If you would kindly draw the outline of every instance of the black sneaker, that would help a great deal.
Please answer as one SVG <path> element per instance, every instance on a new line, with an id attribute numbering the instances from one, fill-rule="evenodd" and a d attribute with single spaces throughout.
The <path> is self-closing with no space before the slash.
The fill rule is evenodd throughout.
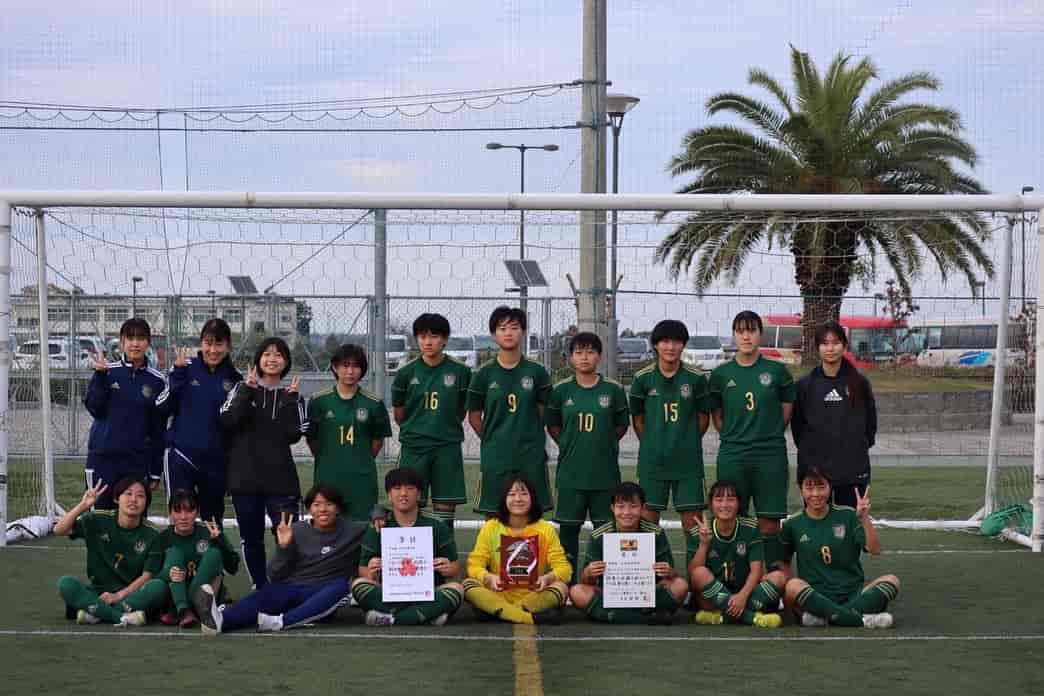
<path id="1" fill-rule="evenodd" d="M 533 622 L 538 625 L 558 625 L 561 623 L 562 615 L 562 610 L 559 608 L 556 608 L 538 612 L 532 614 Z"/>
<path id="2" fill-rule="evenodd" d="M 214 589 L 207 583 L 198 588 L 193 598 L 193 604 L 200 623 L 201 630 L 204 635 L 216 635 L 221 632 L 223 618 L 215 596 Z"/>

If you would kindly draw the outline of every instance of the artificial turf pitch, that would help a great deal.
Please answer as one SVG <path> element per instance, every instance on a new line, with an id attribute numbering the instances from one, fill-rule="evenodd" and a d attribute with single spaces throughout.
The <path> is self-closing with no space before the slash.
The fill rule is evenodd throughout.
<path id="1" fill-rule="evenodd" d="M 865 560 L 867 577 L 896 572 L 903 582 L 902 594 L 892 608 L 897 627 L 884 631 L 787 627 L 773 631 L 737 626 L 705 627 L 688 623 L 689 612 L 679 612 L 672 627 L 597 626 L 569 607 L 562 625 L 525 632 L 503 624 L 477 622 L 466 605 L 446 627 L 369 628 L 356 608 L 343 609 L 328 623 L 283 634 L 238 633 L 204 640 L 199 633 L 152 625 L 139 629 L 76 625 L 65 620 L 55 584 L 60 574 L 84 574 L 84 544 L 53 537 L 0 550 L 0 668 L 4 694 L 59 692 L 97 693 L 152 687 L 166 693 L 351 693 L 405 694 L 774 693 L 939 694 L 1044 693 L 1044 564 L 1039 556 L 1010 544 L 959 532 L 881 530 L 886 554 Z M 913 468 L 877 468 L 873 490 L 875 516 L 907 519 L 951 516 L 972 509 L 982 490 L 982 471 L 965 467 Z M 679 569 L 684 561 L 684 547 L 679 531 L 669 532 Z M 242 596 L 248 583 L 242 571 L 229 582 L 234 596 Z M 458 546 L 466 553 L 477 532 L 457 530 Z M 74 482 L 60 483 L 59 490 L 75 490 Z M 302 467 L 303 485 L 311 467 Z"/>

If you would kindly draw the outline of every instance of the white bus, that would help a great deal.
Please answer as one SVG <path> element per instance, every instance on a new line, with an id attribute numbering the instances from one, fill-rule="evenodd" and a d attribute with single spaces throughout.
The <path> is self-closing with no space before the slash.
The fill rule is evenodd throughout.
<path id="1" fill-rule="evenodd" d="M 998 323 L 990 318 L 969 319 L 912 319 L 900 342 L 899 352 L 915 357 L 917 366 L 928 367 L 991 367 L 995 360 Z M 1007 365 L 1025 363 L 1025 327 L 1012 321 L 1008 326 L 1008 340 Z"/>

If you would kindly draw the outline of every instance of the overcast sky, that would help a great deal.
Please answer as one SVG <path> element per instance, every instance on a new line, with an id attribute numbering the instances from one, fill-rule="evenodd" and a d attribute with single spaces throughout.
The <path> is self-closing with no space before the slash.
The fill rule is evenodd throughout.
<path id="1" fill-rule="evenodd" d="M 0 100 L 160 108 L 380 97 L 570 81 L 580 77 L 581 2 L 561 0 L 397 0 L 391 3 L 240 0 L 103 0 L 52 3 L 7 0 L 0 21 Z M 615 91 L 632 93 L 643 101 L 626 119 L 621 145 L 621 191 L 666 193 L 679 185 L 663 169 L 687 130 L 709 123 L 703 105 L 718 90 L 744 90 L 749 67 L 763 67 L 789 85 L 789 43 L 809 52 L 823 69 L 838 50 L 872 57 L 885 80 L 914 70 L 929 70 L 943 81 L 941 92 L 916 98 L 954 107 L 965 117 L 966 134 L 981 156 L 974 174 L 992 191 L 1009 192 L 1028 184 L 1044 189 L 1044 0 L 919 1 L 815 0 L 748 1 L 608 0 L 608 74 Z M 575 129 L 521 133 L 363 134 L 328 133 L 182 134 L 0 130 L 0 188 L 155 188 L 192 189 L 352 191 L 516 191 L 518 184 L 518 154 L 484 150 L 486 141 L 560 145 L 559 152 L 527 155 L 527 190 L 572 192 L 579 189 L 579 136 Z M 579 117 L 579 92 L 568 90 L 519 104 L 440 115 L 321 122 L 324 127 L 494 127 L 572 124 Z M 648 253 L 636 251 L 623 288 L 666 287 L 661 272 L 643 273 Z M 111 269 L 98 275 L 81 262 L 79 272 L 124 291 L 125 274 Z M 288 289 L 320 291 L 315 278 L 338 280 L 342 271 L 331 267 Z M 654 243 L 664 230 L 643 227 L 632 243 Z M 205 281 L 193 282 L 192 269 L 203 270 L 202 260 L 190 268 L 184 290 L 206 291 Z M 557 293 L 564 290 L 565 265 L 549 269 Z M 59 125 L 24 118 L 0 120 L 0 125 Z M 177 129 L 185 123 L 179 115 L 167 115 L 160 125 Z M 498 275 L 477 289 L 492 293 L 504 282 Z M 784 290 L 789 280 L 785 272 L 771 285 Z M 462 278 L 453 292 L 475 292 Z M 952 286 L 949 294 L 967 296 L 967 287 Z M 420 277 L 436 278 L 436 271 L 425 268 Z M 275 277 L 290 264 L 272 266 Z M 497 232 L 510 240 L 509 224 Z"/>

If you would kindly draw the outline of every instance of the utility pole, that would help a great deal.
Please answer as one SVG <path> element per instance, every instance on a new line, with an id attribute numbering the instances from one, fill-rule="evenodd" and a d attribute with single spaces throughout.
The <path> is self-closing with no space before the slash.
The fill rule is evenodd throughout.
<path id="1" fill-rule="evenodd" d="M 582 126 L 581 145 L 581 193 L 604 193 L 606 189 L 606 13 L 605 0 L 584 0 L 583 11 L 582 52 L 583 83 L 580 122 Z M 607 342 L 606 311 L 606 217 L 604 211 L 582 211 L 581 216 L 581 247 L 579 275 L 578 324 L 581 330 L 593 331 L 601 337 L 603 345 Z"/>

